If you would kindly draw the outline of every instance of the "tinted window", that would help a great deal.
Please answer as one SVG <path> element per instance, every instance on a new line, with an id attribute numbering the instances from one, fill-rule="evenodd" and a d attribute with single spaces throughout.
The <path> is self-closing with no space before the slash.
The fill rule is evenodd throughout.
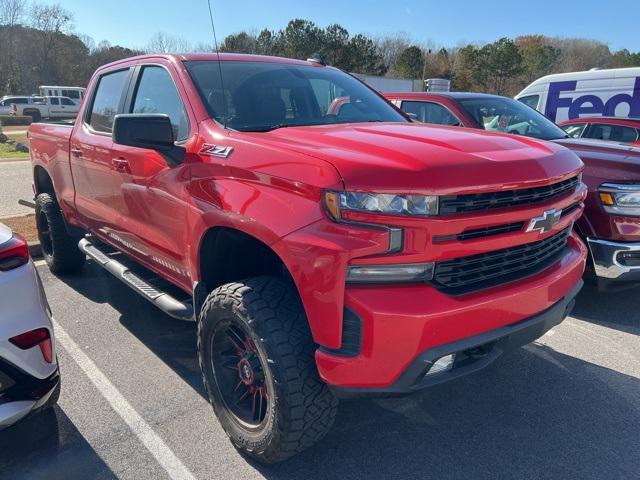
<path id="1" fill-rule="evenodd" d="M 28 98 L 26 97 L 16 97 L 14 98 L 9 98 L 6 102 L 14 104 L 28 104 Z"/>
<path id="2" fill-rule="evenodd" d="M 219 122 L 237 130 L 248 131 L 266 131 L 283 126 L 297 126 L 360 122 L 406 122 L 407 120 L 386 102 L 358 80 L 334 68 L 266 62 L 251 62 L 225 61 L 222 65 L 222 83 L 218 63 L 213 61 L 192 61 L 185 64 L 211 116 Z"/>
<path id="3" fill-rule="evenodd" d="M 480 126 L 486 130 L 523 135 L 544 140 L 550 140 L 567 137 L 565 133 L 559 127 L 535 110 L 530 108 L 518 101 L 503 97 L 491 96 L 457 99 L 458 102 Z"/>
<path id="4" fill-rule="evenodd" d="M 50 98 L 50 104 L 53 105 L 59 105 L 60 103 L 58 98 Z"/>
<path id="5" fill-rule="evenodd" d="M 560 127 L 566 132 L 569 137 L 574 138 L 580 138 L 585 128 L 586 124 L 584 123 L 577 123 L 573 124 L 567 124 Z"/>
<path id="6" fill-rule="evenodd" d="M 68 98 L 60 98 L 62 105 L 70 106 L 74 106 L 76 105 L 73 101 Z"/>
<path id="7" fill-rule="evenodd" d="M 131 113 L 148 114 L 153 114 L 160 113 L 168 115 L 173 126 L 175 138 L 179 141 L 187 138 L 189 129 L 187 117 L 184 107 L 174 83 L 170 75 L 164 68 L 160 67 L 150 66 L 143 69 L 137 88 L 134 102 Z"/>
<path id="8" fill-rule="evenodd" d="M 588 138 L 613 141 L 626 143 L 635 142 L 638 138 L 638 131 L 634 128 L 620 125 L 610 124 L 604 124 L 594 123 L 590 127 L 584 135 L 584 138 Z"/>
<path id="9" fill-rule="evenodd" d="M 415 118 L 421 122 L 444 125 L 460 125 L 460 121 L 445 107 L 436 103 L 420 101 L 403 101 L 401 107 L 404 112 L 415 115 Z"/>
<path id="10" fill-rule="evenodd" d="M 529 95 L 531 96 L 527 96 L 519 98 L 518 100 L 524 104 L 530 107 L 530 108 L 537 109 L 537 108 L 539 101 L 539 95 Z"/>
<path id="11" fill-rule="evenodd" d="M 129 70 L 123 70 L 104 75 L 100 78 L 94 98 L 89 119 L 90 126 L 95 130 L 101 132 L 111 133 L 112 129 L 114 116 L 117 114 L 120 101 L 128 74 Z"/>

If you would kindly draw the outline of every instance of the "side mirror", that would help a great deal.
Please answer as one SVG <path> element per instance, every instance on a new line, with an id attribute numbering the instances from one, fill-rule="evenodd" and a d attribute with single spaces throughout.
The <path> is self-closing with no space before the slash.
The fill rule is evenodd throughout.
<path id="1" fill-rule="evenodd" d="M 159 152 L 172 152 L 175 148 L 175 141 L 173 129 L 170 119 L 167 115 L 161 114 L 120 114 L 115 116 L 113 125 L 112 138 L 114 143 L 122 145 L 155 150 Z"/>

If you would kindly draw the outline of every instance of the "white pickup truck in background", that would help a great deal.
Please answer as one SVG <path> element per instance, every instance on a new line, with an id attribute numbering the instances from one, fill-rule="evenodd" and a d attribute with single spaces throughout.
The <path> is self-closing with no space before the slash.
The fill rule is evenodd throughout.
<path id="1" fill-rule="evenodd" d="M 57 96 L 8 96 L 1 99 L 2 103 L 8 106 L 15 105 L 15 115 L 24 116 L 31 116 L 34 122 L 38 122 L 42 119 L 72 119 L 76 117 L 79 110 L 79 104 L 67 97 Z"/>

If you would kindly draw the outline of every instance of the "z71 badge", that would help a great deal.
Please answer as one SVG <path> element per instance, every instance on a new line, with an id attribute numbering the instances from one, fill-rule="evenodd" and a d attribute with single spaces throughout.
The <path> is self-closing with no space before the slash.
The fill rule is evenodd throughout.
<path id="1" fill-rule="evenodd" d="M 209 155 L 218 157 L 225 158 L 229 157 L 233 150 L 233 148 L 228 146 L 224 146 L 208 144 L 205 143 L 200 150 L 199 154 L 205 155 Z"/>

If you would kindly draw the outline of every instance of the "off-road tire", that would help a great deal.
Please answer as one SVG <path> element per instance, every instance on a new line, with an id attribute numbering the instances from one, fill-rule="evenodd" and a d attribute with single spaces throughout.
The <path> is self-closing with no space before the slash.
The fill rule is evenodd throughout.
<path id="1" fill-rule="evenodd" d="M 47 193 L 41 193 L 36 198 L 36 204 L 35 211 L 39 237 L 43 256 L 51 272 L 56 273 L 72 272 L 82 267 L 86 260 L 86 256 L 78 247 L 78 243 L 81 237 L 71 235 L 67 232 L 62 213 L 54 196 Z"/>
<path id="2" fill-rule="evenodd" d="M 239 282 L 226 284 L 217 288 L 209 294 L 202 308 L 198 324 L 198 353 L 205 387 L 214 410 L 227 435 L 238 450 L 261 463 L 270 464 L 282 461 L 312 446 L 322 439 L 332 426 L 337 411 L 338 401 L 319 377 L 314 359 L 315 345 L 312 340 L 305 313 L 294 286 L 274 277 L 256 277 Z M 244 428 L 236 419 L 222 399 L 212 360 L 213 340 L 216 330 L 231 322 L 242 326 L 258 350 L 265 377 L 275 392 L 270 398 L 263 426 L 259 430 Z"/>

